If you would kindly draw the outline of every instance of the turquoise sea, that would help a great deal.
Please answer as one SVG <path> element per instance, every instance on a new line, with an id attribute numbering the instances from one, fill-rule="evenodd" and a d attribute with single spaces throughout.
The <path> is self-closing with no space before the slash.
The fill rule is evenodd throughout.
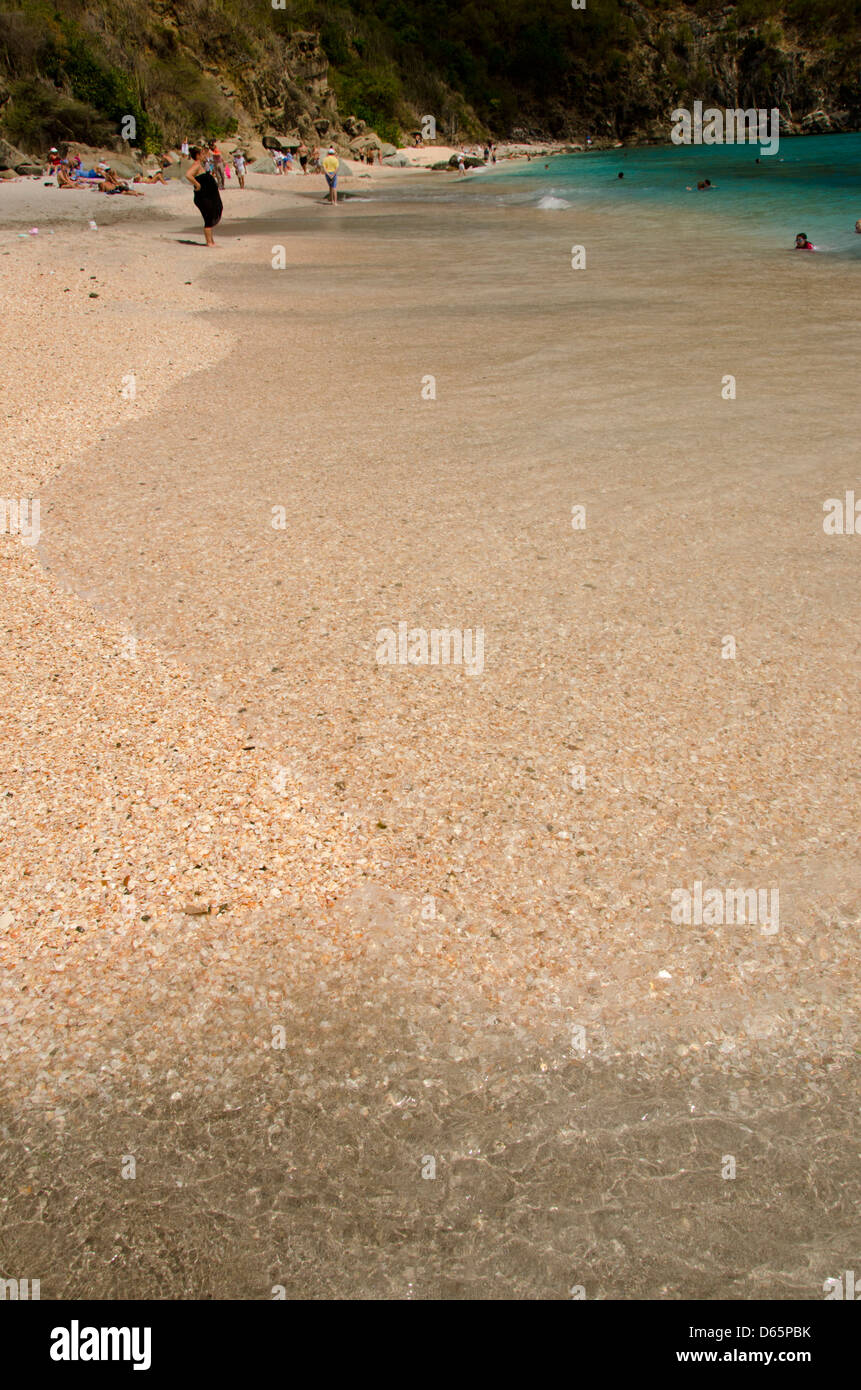
<path id="1" fill-rule="evenodd" d="M 762 155 L 757 145 L 685 146 L 645 146 L 535 158 L 529 163 L 502 163 L 460 179 L 454 174 L 438 175 L 439 183 L 373 190 L 365 201 L 464 202 L 479 206 L 523 206 L 555 212 L 587 207 L 594 211 L 642 210 L 646 235 L 666 226 L 665 212 L 688 224 L 702 220 L 703 235 L 711 239 L 715 233 L 766 242 L 775 249 L 792 249 L 796 233 L 802 230 L 825 255 L 861 260 L 861 236 L 853 229 L 861 214 L 861 134 L 782 138 L 776 155 Z M 697 192 L 697 181 L 708 177 L 715 187 L 711 192 Z M 360 184 L 352 195 L 363 195 Z"/>
<path id="2" fill-rule="evenodd" d="M 537 159 L 511 172 L 501 171 L 492 178 L 503 180 L 513 196 L 568 202 L 576 206 L 587 200 L 593 208 L 602 204 L 610 208 L 644 204 L 725 219 L 742 234 L 767 238 L 774 244 L 791 245 L 800 230 L 823 252 L 861 257 L 861 236 L 853 230 L 861 214 L 861 134 L 782 138 L 777 154 L 764 157 L 756 145 L 688 146 L 648 146 Z M 707 178 L 715 185 L 714 192 L 695 192 L 697 181 Z"/>

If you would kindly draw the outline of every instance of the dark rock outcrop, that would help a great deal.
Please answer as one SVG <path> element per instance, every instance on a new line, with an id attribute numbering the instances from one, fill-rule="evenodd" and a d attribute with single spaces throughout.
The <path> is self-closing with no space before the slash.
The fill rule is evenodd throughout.
<path id="1" fill-rule="evenodd" d="M 0 138 L 0 170 L 15 170 L 18 165 L 26 161 L 26 155 L 21 151 L 4 139 Z"/>

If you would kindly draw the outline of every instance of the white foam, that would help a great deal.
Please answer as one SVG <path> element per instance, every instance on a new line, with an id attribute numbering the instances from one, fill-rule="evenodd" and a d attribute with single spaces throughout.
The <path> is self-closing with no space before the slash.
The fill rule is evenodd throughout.
<path id="1" fill-rule="evenodd" d="M 545 195 L 538 201 L 537 205 L 538 209 L 551 210 L 569 209 L 572 205 L 567 200 L 555 197 L 551 195 Z"/>

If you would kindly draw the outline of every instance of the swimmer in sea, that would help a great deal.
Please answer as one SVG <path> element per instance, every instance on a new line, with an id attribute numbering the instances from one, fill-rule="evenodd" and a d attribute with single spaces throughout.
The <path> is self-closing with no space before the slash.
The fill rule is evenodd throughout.
<path id="1" fill-rule="evenodd" d="M 812 251 L 816 249 L 808 239 L 805 233 L 800 233 L 796 235 L 795 245 L 795 249 L 802 249 Z"/>
<path id="2" fill-rule="evenodd" d="M 855 228 L 856 233 L 861 234 L 861 219 L 856 221 Z"/>

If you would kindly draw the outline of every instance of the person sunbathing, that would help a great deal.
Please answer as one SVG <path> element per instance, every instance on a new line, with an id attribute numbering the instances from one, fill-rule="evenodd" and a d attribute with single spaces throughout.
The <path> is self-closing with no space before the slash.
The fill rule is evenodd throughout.
<path id="1" fill-rule="evenodd" d="M 63 161 L 57 168 L 57 187 L 61 189 L 75 189 L 79 191 L 96 188 L 92 180 L 80 172 L 76 165 L 71 161 Z"/>
<path id="2" fill-rule="evenodd" d="M 144 197 L 143 193 L 130 188 L 127 183 L 120 181 L 112 169 L 108 168 L 103 181 L 99 183 L 99 191 L 109 194 L 123 194 L 129 196 Z"/>
<path id="3" fill-rule="evenodd" d="M 144 193 L 131 189 L 127 185 L 116 182 L 110 183 L 103 181 L 98 186 L 98 191 L 111 195 L 122 195 L 139 197 L 143 197 Z"/>
<path id="4" fill-rule="evenodd" d="M 145 176 L 136 175 L 133 180 L 134 183 L 141 183 L 150 184 L 159 183 L 167 185 L 167 181 L 160 170 Z"/>

